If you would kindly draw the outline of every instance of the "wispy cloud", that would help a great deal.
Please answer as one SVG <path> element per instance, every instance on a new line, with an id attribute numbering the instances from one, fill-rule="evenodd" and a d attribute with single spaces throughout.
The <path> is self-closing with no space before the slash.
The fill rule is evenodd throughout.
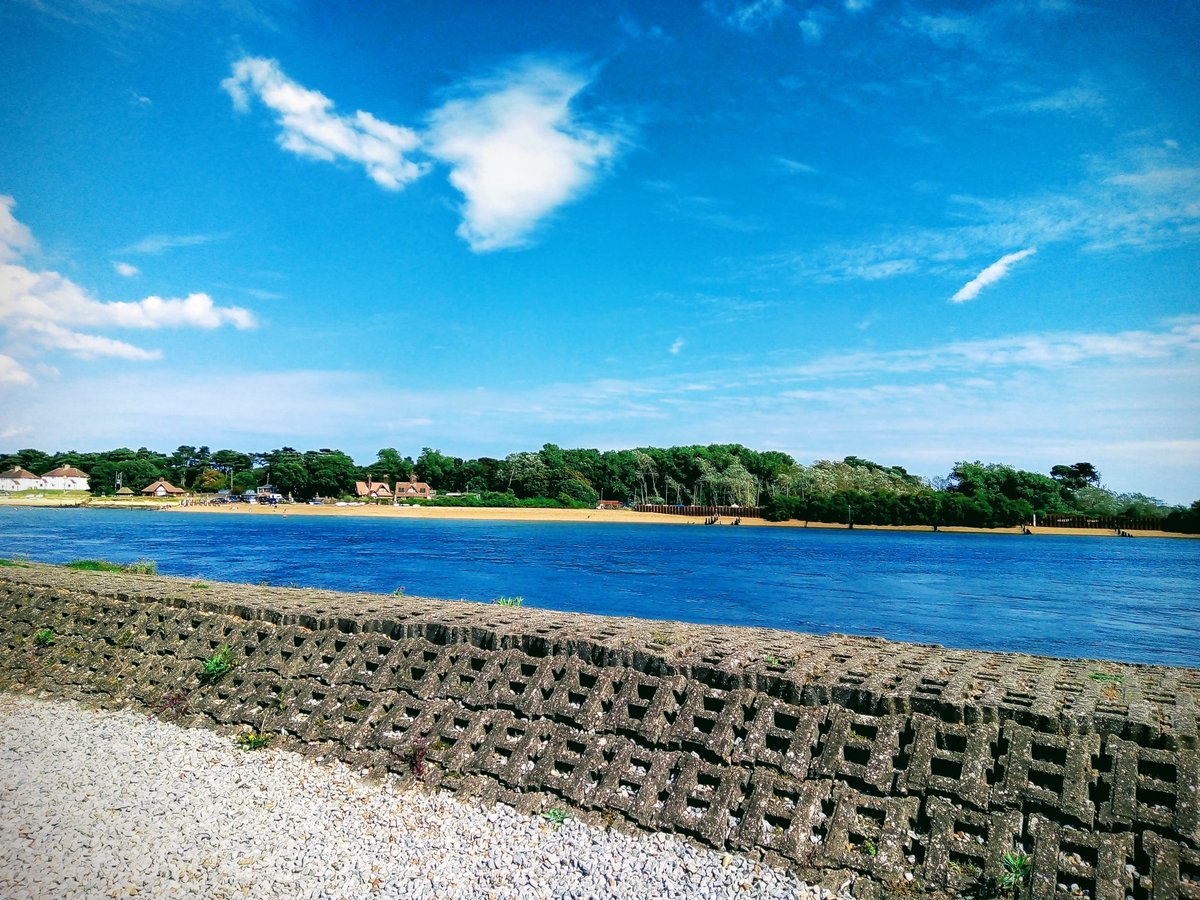
<path id="1" fill-rule="evenodd" d="M 709 0 L 705 4 L 705 9 L 725 25 L 744 32 L 751 33 L 771 24 L 778 18 L 788 12 L 789 8 L 783 0 L 726 0 Z"/>
<path id="2" fill-rule="evenodd" d="M 776 155 L 775 159 L 786 171 L 803 174 L 818 174 L 818 170 L 814 167 L 806 163 L 786 157 Z"/>
<path id="3" fill-rule="evenodd" d="M 252 94 L 276 114 L 276 120 L 281 129 L 278 140 L 281 147 L 300 156 L 327 161 L 346 160 L 361 165 L 372 180 L 385 189 L 397 190 L 424 174 L 425 167 L 406 158 L 421 142 L 410 128 L 391 124 L 360 110 L 349 116 L 335 113 L 333 101 L 318 91 L 308 89 L 287 77 L 275 60 L 245 56 L 234 64 L 231 76 L 221 83 L 238 111 L 247 112 Z"/>
<path id="4" fill-rule="evenodd" d="M 1105 472 L 1108 481 L 1187 503 L 1200 494 L 1194 463 L 1200 445 L 1200 399 L 1192 387 L 1200 376 L 1200 315 L 1137 331 L 1034 333 L 819 358 L 797 366 L 687 370 L 653 379 L 611 378 L 510 387 L 446 388 L 435 383 L 394 385 L 381 373 L 336 371 L 230 372 L 188 375 L 165 370 L 153 382 L 129 373 L 102 373 L 39 392 L 37 419 L 25 419 L 21 407 L 0 397 L 0 417 L 29 430 L 21 440 L 42 446 L 119 444 L 133 435 L 152 446 L 186 433 L 210 435 L 217 444 L 256 445 L 285 433 L 299 446 L 338 446 L 367 460 L 376 448 L 404 441 L 433 447 L 443 442 L 462 454 L 506 452 L 527 442 L 530 423 L 544 436 L 566 435 L 578 446 L 618 447 L 727 441 L 788 451 L 804 461 L 856 453 L 900 464 L 927 474 L 944 474 L 956 459 L 988 458 L 1042 471 L 1063 460 L 1090 459 Z M 416 404 L 441 411 L 427 424 L 378 416 L 379 409 L 411 409 Z M 261 400 L 252 408 L 216 408 L 205 399 L 241 391 Z M 171 420 L 143 416 L 142 407 L 160 394 L 174 398 Z M 85 432 L 71 411 L 83 407 L 99 412 Z"/>
<path id="5" fill-rule="evenodd" d="M 457 88 L 453 97 L 432 113 L 426 138 L 429 153 L 451 167 L 450 181 L 465 197 L 458 234 L 477 252 L 521 246 L 544 216 L 581 194 L 616 154 L 622 142 L 618 132 L 596 130 L 577 121 L 571 109 L 572 100 L 588 85 L 588 79 L 566 67 L 528 60 L 489 78 L 468 81 Z"/>
<path id="6" fill-rule="evenodd" d="M 1001 107 L 1005 110 L 1031 112 L 1059 112 L 1072 113 L 1101 111 L 1106 105 L 1106 99 L 1100 91 L 1093 87 L 1080 84 L 1027 100 Z"/>
<path id="7" fill-rule="evenodd" d="M 952 296 L 951 301 L 955 303 L 961 303 L 976 298 L 982 289 L 995 283 L 1007 275 L 1014 264 L 1036 253 L 1036 246 L 1005 255 L 982 270 Z"/>
<path id="8" fill-rule="evenodd" d="M 145 237 L 127 246 L 119 248 L 114 252 L 122 254 L 158 255 L 167 251 L 179 248 L 198 246 L 226 240 L 229 234 L 197 234 L 183 235 L 153 234 Z"/>
<path id="9" fill-rule="evenodd" d="M 218 307 L 207 294 L 195 293 L 183 298 L 148 297 L 139 301 L 103 302 L 62 274 L 52 271 L 37 271 L 24 265 L 24 257 L 37 248 L 31 232 L 13 216 L 14 200 L 10 197 L 0 197 L 0 327 L 5 339 L 26 353 L 60 350 L 81 358 L 110 357 L 132 360 L 160 359 L 160 352 L 101 335 L 86 333 L 80 329 L 129 329 L 194 328 L 211 329 L 228 324 L 240 329 L 255 327 L 255 318 L 249 311 L 236 306 Z M 33 377 L 7 353 L 3 380 L 11 382 Z"/>
<path id="10" fill-rule="evenodd" d="M 123 277 L 130 278 L 134 277 L 140 274 L 140 268 L 126 262 L 118 261 L 113 261 L 114 270 Z"/>
<path id="11" fill-rule="evenodd" d="M 947 47 L 965 43 L 970 44 L 978 43 L 983 39 L 985 27 L 980 18 L 965 14 L 947 12 L 939 14 L 915 13 L 908 16 L 902 21 L 905 26 L 929 39 L 939 46 Z"/>
<path id="12" fill-rule="evenodd" d="M 674 340 L 669 349 L 669 353 L 673 355 L 678 355 L 684 347 L 686 342 L 682 337 L 679 337 Z"/>
<path id="13" fill-rule="evenodd" d="M 1200 166 L 1162 157 L 1170 150 L 1140 152 L 1123 161 L 1093 160 L 1086 178 L 1067 191 L 1000 199 L 960 195 L 948 197 L 945 226 L 886 232 L 857 243 L 826 246 L 820 250 L 775 258 L 778 265 L 794 267 L 799 275 L 821 281 L 870 280 L 913 273 L 961 276 L 963 262 L 994 251 L 997 246 L 1042 246 L 1061 243 L 1074 244 L 1086 252 L 1106 252 L 1128 247 L 1149 248 L 1190 244 L 1200 241 Z"/>

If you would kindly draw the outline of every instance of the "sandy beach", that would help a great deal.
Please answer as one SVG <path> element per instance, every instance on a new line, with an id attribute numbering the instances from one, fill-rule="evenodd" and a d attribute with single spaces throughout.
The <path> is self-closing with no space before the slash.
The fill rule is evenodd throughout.
<path id="1" fill-rule="evenodd" d="M 705 525 L 704 517 L 618 510 L 530 508 L 502 508 L 414 507 L 382 505 L 326 505 L 290 504 L 272 507 L 253 504 L 207 505 L 200 504 L 186 506 L 172 505 L 163 508 L 174 513 L 216 513 L 224 515 L 341 516 L 380 518 L 403 518 L 419 520 L 469 520 L 638 524 Z M 771 522 L 756 518 L 741 518 L 741 527 L 819 528 L 845 530 L 846 524 L 795 521 Z M 1112 529 L 1039 528 L 1031 529 L 1033 535 L 1053 535 L 1118 537 Z M 1022 527 L 1015 527 L 990 529 L 963 527 L 941 527 L 939 531 L 949 533 L 1022 534 Z M 921 525 L 888 526 L 876 525 L 854 525 L 854 531 L 898 531 L 931 533 L 933 528 Z M 1134 531 L 1128 533 L 1140 537 L 1197 537 L 1157 531 Z M 717 526 L 733 526 L 734 516 L 721 516 Z"/>
<path id="2" fill-rule="evenodd" d="M 50 497 L 40 498 L 0 498 L 0 506 L 72 507 L 79 506 L 100 509 L 137 509 L 184 514 L 295 516 L 324 516 L 434 520 L 460 520 L 595 523 L 642 525 L 656 524 L 705 526 L 704 517 L 618 510 L 489 507 L 485 508 L 418 506 L 395 506 L 380 504 L 315 505 L 295 503 L 276 506 L 253 504 L 208 504 L 193 500 L 186 505 L 177 500 L 143 499 L 95 499 L 85 502 Z M 741 527 L 847 529 L 846 524 L 796 521 L 772 522 L 756 518 L 741 518 Z M 1113 529 L 1052 528 L 1039 526 L 1031 529 L 1031 534 L 1100 537 L 1118 537 Z M 1022 534 L 1021 526 L 992 529 L 944 526 L 938 530 L 945 533 Z M 932 533 L 933 528 L 923 525 L 884 526 L 855 524 L 854 531 L 898 531 Z M 1196 538 L 1200 536 L 1145 530 L 1126 532 L 1135 537 Z M 733 526 L 734 516 L 721 516 L 717 526 Z"/>

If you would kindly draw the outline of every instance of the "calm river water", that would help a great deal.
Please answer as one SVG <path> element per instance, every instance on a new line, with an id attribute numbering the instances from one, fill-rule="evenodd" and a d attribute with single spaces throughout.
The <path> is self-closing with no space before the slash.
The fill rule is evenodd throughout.
<path id="1" fill-rule="evenodd" d="M 113 510 L 0 508 L 0 557 L 59 563 L 81 558 L 154 559 L 163 574 L 243 582 L 389 593 L 402 585 L 410 595 L 485 601 L 500 595 L 525 597 L 525 604 L 559 610 L 721 624 L 763 626 L 814 633 L 840 632 L 959 647 L 1200 667 L 1200 541 L 726 527 L 387 520 L 301 516 L 192 514 Z"/>

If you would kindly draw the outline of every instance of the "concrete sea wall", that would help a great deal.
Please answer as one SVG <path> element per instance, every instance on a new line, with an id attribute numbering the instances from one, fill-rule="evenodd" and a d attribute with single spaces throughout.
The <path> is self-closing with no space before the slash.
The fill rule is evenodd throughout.
<path id="1" fill-rule="evenodd" d="M 600 823 L 686 834 L 709 846 L 748 853 L 829 881 L 854 876 L 856 896 L 998 895 L 1009 850 L 1028 853 L 1032 870 L 1018 892 L 1030 898 L 1087 897 L 1097 900 L 1200 900 L 1200 670 L 962 651 L 878 640 L 556 613 L 537 609 L 82 572 L 31 565 L 0 568 L 0 688 L 134 706 L 180 724 L 285 732 L 287 746 L 447 787 L 537 811 L 561 806 Z M 203 662 L 228 645 L 234 667 L 218 680 L 201 680 Z M 40 647 L 34 635 L 51 628 L 54 644 Z"/>

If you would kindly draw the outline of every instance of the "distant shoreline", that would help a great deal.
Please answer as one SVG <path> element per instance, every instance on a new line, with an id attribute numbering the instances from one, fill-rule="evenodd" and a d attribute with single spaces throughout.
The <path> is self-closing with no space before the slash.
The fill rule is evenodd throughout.
<path id="1" fill-rule="evenodd" d="M 704 517 L 618 510 L 500 507 L 414 507 L 382 505 L 315 505 L 298 503 L 281 505 L 235 504 L 180 506 L 178 501 L 132 499 L 83 503 L 50 498 L 39 499 L 0 498 L 0 507 L 13 506 L 53 508 L 78 507 L 97 509 L 140 509 L 184 514 L 205 513 L 218 515 L 321 516 L 423 520 L 450 520 L 512 522 L 567 522 L 572 523 L 704 525 Z M 846 524 L 797 521 L 772 522 L 756 518 L 742 518 L 740 527 L 807 528 L 847 530 Z M 1049 528 L 1030 528 L 1032 536 L 1044 535 L 1088 537 L 1118 537 L 1112 529 Z M 998 534 L 1020 535 L 1022 526 L 992 529 L 942 525 L 937 531 L 944 533 Z M 896 526 L 855 524 L 852 530 L 934 533 L 929 525 L 908 525 Z M 1196 539 L 1200 536 L 1159 531 L 1129 531 L 1132 536 Z M 716 526 L 732 526 L 734 516 L 721 516 Z"/>

